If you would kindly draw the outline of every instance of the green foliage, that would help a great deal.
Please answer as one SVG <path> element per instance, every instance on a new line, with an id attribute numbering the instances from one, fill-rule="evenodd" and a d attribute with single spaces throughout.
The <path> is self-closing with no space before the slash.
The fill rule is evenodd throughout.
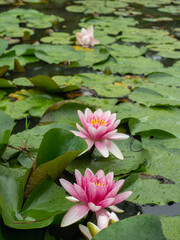
<path id="1" fill-rule="evenodd" d="M 111 226 L 99 232 L 93 239 L 94 240 L 101 240 L 105 238 L 114 240 L 119 238 L 123 240 L 131 239 L 138 240 L 145 240 L 143 239 L 150 240 L 152 239 L 157 240 L 166 240 L 162 230 L 161 223 L 158 217 L 151 215 L 139 215 L 141 216 L 136 216 L 125 219 L 112 224 Z"/>

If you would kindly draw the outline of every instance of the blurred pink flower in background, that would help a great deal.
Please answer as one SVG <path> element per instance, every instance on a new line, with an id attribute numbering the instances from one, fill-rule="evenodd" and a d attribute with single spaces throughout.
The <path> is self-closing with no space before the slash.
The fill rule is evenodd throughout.
<path id="1" fill-rule="evenodd" d="M 93 48 L 95 46 L 93 45 L 99 44 L 99 41 L 95 39 L 94 38 L 93 33 L 94 35 L 94 30 L 92 25 L 88 27 L 87 30 L 84 28 L 81 29 L 81 32 L 76 33 L 76 44 L 81 46 L 84 47 L 89 47 Z"/>
<path id="2" fill-rule="evenodd" d="M 77 136 L 84 138 L 88 145 L 88 147 L 86 151 L 90 149 L 94 144 L 95 146 L 102 156 L 107 157 L 109 156 L 109 152 L 110 152 L 115 156 L 120 159 L 123 159 L 123 156 L 120 150 L 111 140 L 123 140 L 129 138 L 129 136 L 125 134 L 119 133 L 117 133 L 117 129 L 115 128 L 119 125 L 120 121 L 121 120 L 116 120 L 116 113 L 111 114 L 111 112 L 109 111 L 104 112 L 100 109 L 99 109 L 93 113 L 92 113 L 90 109 L 86 108 L 85 110 L 85 114 L 83 114 L 79 109 L 78 111 L 78 115 L 81 122 L 84 128 L 84 129 L 77 123 L 76 125 L 79 131 L 70 131 L 72 132 Z"/>
<path id="3" fill-rule="evenodd" d="M 100 229 L 107 227 L 110 217 L 110 213 L 103 208 L 109 207 L 112 211 L 119 212 L 123 211 L 114 205 L 123 201 L 129 197 L 133 192 L 129 191 L 117 194 L 120 189 L 124 183 L 124 180 L 120 180 L 115 183 L 114 177 L 114 173 L 111 172 L 105 175 L 103 170 L 100 170 L 94 175 L 92 171 L 87 168 L 83 177 L 80 171 L 76 169 L 75 172 L 76 183 L 72 184 L 68 181 L 64 179 L 60 179 L 60 182 L 63 187 L 71 196 L 66 197 L 70 202 L 78 203 L 69 209 L 69 210 L 65 215 L 61 223 L 61 228 L 72 224 L 78 221 L 84 217 L 90 210 L 96 213 L 97 222 Z"/>

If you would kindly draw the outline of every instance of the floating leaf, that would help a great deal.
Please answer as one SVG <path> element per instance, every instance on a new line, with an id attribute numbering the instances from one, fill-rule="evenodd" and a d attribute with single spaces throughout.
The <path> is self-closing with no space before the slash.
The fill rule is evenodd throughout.
<path id="1" fill-rule="evenodd" d="M 102 240 L 106 238 L 109 239 L 115 240 L 120 238 L 122 240 L 132 239 L 137 240 L 145 240 L 143 239 L 150 240 L 152 239 L 157 240 L 166 240 L 162 230 L 161 223 L 159 217 L 151 215 L 141 215 L 137 216 L 134 216 L 117 222 L 99 232 L 93 239 L 94 240 Z"/>
<path id="2" fill-rule="evenodd" d="M 140 142 L 136 140 L 132 143 L 130 138 L 127 140 L 119 141 L 115 141 L 115 143 L 121 150 L 123 154 L 124 158 L 124 160 L 120 160 L 111 154 L 108 158 L 105 158 L 100 155 L 97 150 L 94 151 L 92 157 L 91 155 L 91 159 L 88 155 L 88 153 L 81 156 L 77 158 L 66 167 L 67 171 L 74 172 L 76 168 L 77 170 L 78 168 L 81 172 L 85 172 L 86 168 L 90 168 L 93 172 L 97 172 L 99 169 L 103 169 L 106 173 L 113 171 L 116 175 L 121 174 L 128 173 L 133 170 L 136 170 L 144 161 L 147 153 L 143 148 Z"/>
<path id="3" fill-rule="evenodd" d="M 180 231 L 179 227 L 180 221 L 180 216 L 171 217 L 167 216 L 161 216 L 160 218 L 162 226 L 163 231 L 165 236 L 167 240 L 178 240 L 180 235 Z"/>
<path id="4" fill-rule="evenodd" d="M 41 123 L 45 124 L 54 122 L 65 123 L 69 124 L 73 126 L 76 126 L 76 123 L 79 122 L 77 111 L 80 110 L 84 112 L 85 108 L 89 107 L 89 108 L 93 109 L 94 108 L 90 106 L 81 102 L 81 103 L 77 101 L 73 100 L 66 100 L 58 103 L 57 103 L 48 109 L 45 114 L 41 120 Z"/>
<path id="5" fill-rule="evenodd" d="M 36 162 L 36 169 L 32 173 L 29 179 L 26 187 L 25 194 L 27 195 L 39 184 L 48 176 L 51 176 L 52 179 L 56 179 L 69 163 L 73 160 L 82 152 L 87 148 L 86 142 L 81 138 L 77 137 L 69 131 L 64 129 L 50 129 L 44 136 L 39 149 Z"/>
<path id="6" fill-rule="evenodd" d="M 142 204 L 153 204 L 163 205 L 168 203 L 172 201 L 177 202 L 179 202 L 180 198 L 179 194 L 178 193 L 178 188 L 179 188 L 178 184 L 163 184 L 159 182 L 159 181 L 152 177 L 144 175 L 133 174 L 127 178 L 123 187 L 122 191 L 126 191 L 129 190 L 133 192 L 133 193 L 128 199 L 128 201 L 131 201 L 135 203 Z"/>
<path id="7" fill-rule="evenodd" d="M 12 118 L 6 114 L 4 112 L 0 111 L 0 127 L 1 125 L 0 132 L 0 157 L 1 157 L 4 151 L 9 140 L 9 138 L 11 134 L 11 132 L 14 126 L 14 122 Z"/>

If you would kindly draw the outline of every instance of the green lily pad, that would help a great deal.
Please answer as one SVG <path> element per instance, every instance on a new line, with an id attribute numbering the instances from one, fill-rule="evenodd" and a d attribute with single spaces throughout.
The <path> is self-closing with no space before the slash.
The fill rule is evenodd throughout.
<path id="1" fill-rule="evenodd" d="M 155 82 L 154 83 L 166 86 L 179 86 L 179 82 L 180 78 L 179 79 L 177 75 L 177 77 L 166 73 L 153 73 L 147 76 L 148 81 L 149 79 L 151 82 Z"/>
<path id="2" fill-rule="evenodd" d="M 36 169 L 32 173 L 29 178 L 28 182 L 26 186 L 25 194 L 28 195 L 33 191 L 35 187 L 41 183 L 47 176 L 51 176 L 52 179 L 56 179 L 69 163 L 73 160 L 82 152 L 88 147 L 84 139 L 77 137 L 72 133 L 68 130 L 64 129 L 59 129 L 55 128 L 57 129 L 52 129 L 47 132 L 44 136 L 39 149 L 36 161 Z"/>
<path id="3" fill-rule="evenodd" d="M 175 106 L 179 107 L 180 105 L 180 100 L 179 95 L 180 97 L 180 92 L 179 88 L 163 86 L 152 85 L 152 86 L 136 88 L 130 95 L 129 98 L 134 101 L 147 106 Z"/>
<path id="4" fill-rule="evenodd" d="M 14 122 L 12 118 L 6 114 L 4 112 L 0 111 L 0 127 L 1 125 L 0 132 L 0 158 L 5 150 L 7 144 L 9 140 L 9 138 L 11 134 L 11 132 L 14 126 Z"/>
<path id="5" fill-rule="evenodd" d="M 150 151 L 149 152 L 149 156 L 147 156 L 145 167 L 145 172 L 152 175 L 159 175 L 169 179 L 179 184 L 180 183 L 180 179 L 179 174 L 176 170 L 180 167 L 179 160 L 179 154 L 178 150 L 176 153 L 175 148 L 168 149 L 160 143 L 162 142 L 160 141 L 155 141 L 154 143 L 152 140 L 150 144 L 150 142 L 146 140 L 145 142 L 143 139 L 143 146 Z M 180 149 L 179 147 L 178 145 L 178 149 Z"/>
<path id="6" fill-rule="evenodd" d="M 155 179 L 150 179 L 148 175 L 146 180 L 145 176 L 143 175 L 133 174 L 127 178 L 124 185 L 123 186 L 122 191 L 126 191 L 129 190 L 133 192 L 133 193 L 128 199 L 128 201 L 131 201 L 135 203 L 142 204 L 153 204 L 163 205 L 168 203 L 172 201 L 177 202 L 180 200 L 180 197 L 178 191 L 179 187 L 178 184 L 163 184 L 159 182 L 159 181 Z"/>
<path id="7" fill-rule="evenodd" d="M 105 61 L 109 57 L 109 53 L 105 47 L 99 46 L 95 46 L 95 48 L 90 51 L 83 51 L 84 56 L 78 61 L 78 64 L 81 66 L 91 66 L 97 63 Z M 80 52 L 79 50 L 78 52 Z"/>
<path id="8" fill-rule="evenodd" d="M 143 55 L 146 51 L 147 50 L 146 47 L 136 48 L 138 47 L 132 46 L 122 45 L 116 44 L 114 44 L 110 46 L 110 51 L 109 51 L 112 57 L 114 57 L 118 62 L 121 58 L 128 57 L 128 58 L 137 57 Z"/>
<path id="9" fill-rule="evenodd" d="M 11 135 L 9 142 L 9 144 L 16 148 L 24 148 L 24 143 L 26 146 L 28 150 L 29 148 L 29 150 L 33 157 L 34 156 L 37 154 L 40 144 L 43 138 L 43 135 L 49 130 L 55 128 L 62 128 L 71 130 L 75 130 L 71 125 L 59 123 L 54 123 L 50 124 L 42 126 L 37 126 L 31 129 L 26 130 L 18 133 L 16 134 Z M 3 159 L 8 160 L 19 152 L 17 149 L 9 148 L 7 148 L 3 155 Z M 32 160 L 28 158 L 27 160 L 29 163 L 29 159 L 31 162 Z M 19 158 L 18 160 L 21 162 L 21 161 Z M 26 156 L 28 157 L 27 153 Z"/>
<path id="10" fill-rule="evenodd" d="M 69 124 L 73 126 L 76 126 L 76 123 L 79 123 L 80 121 L 78 117 L 77 111 L 80 110 L 83 112 L 87 107 L 93 109 L 94 109 L 93 107 L 87 104 L 73 100 L 64 100 L 54 105 L 47 110 L 46 113 L 41 120 L 41 123 L 46 124 L 56 122 Z"/>
<path id="11" fill-rule="evenodd" d="M 27 180 L 29 173 L 30 172 L 26 170 L 28 169 L 18 168 L 11 168 L 1 165 L 0 166 L 0 194 L 1 198 L 2 216 L 4 222 L 7 226 L 16 228 L 16 223 L 14 222 L 18 221 L 18 214 L 21 210 L 21 208 L 23 201 L 23 197 L 24 185 Z"/>
<path id="12" fill-rule="evenodd" d="M 171 5 L 167 6 L 162 7 L 164 8 L 158 8 L 159 11 L 162 12 L 174 14 L 179 14 L 180 12 L 180 6 L 176 5 L 175 6 Z"/>
<path id="13" fill-rule="evenodd" d="M 24 77 L 19 77 L 21 78 L 15 78 L 12 82 L 17 86 L 30 87 L 34 85 L 32 84 L 31 81 Z"/>
<path id="14" fill-rule="evenodd" d="M 159 108 L 157 107 L 155 108 L 147 110 L 146 108 L 147 112 L 142 113 L 142 117 L 141 117 L 137 119 L 130 119 L 129 122 L 129 126 L 132 133 L 133 134 L 135 134 L 147 131 L 152 130 L 158 129 L 171 134 L 179 138 L 180 134 L 179 135 L 180 131 L 179 132 L 180 127 L 179 122 L 179 113 L 180 115 L 179 109 L 175 108 Z"/>
<path id="15" fill-rule="evenodd" d="M 53 63 L 58 64 L 65 61 L 80 61 L 83 57 L 84 55 L 82 51 L 75 51 L 73 47 L 68 45 L 54 45 L 42 44 L 38 46 L 37 45 L 35 52 L 35 56 L 40 59 L 51 64 Z"/>
<path id="16" fill-rule="evenodd" d="M 8 42 L 6 40 L 0 39 L 0 57 L 2 55 L 8 46 Z"/>
<path id="17" fill-rule="evenodd" d="M 65 199 L 66 195 L 65 191 L 54 183 L 50 177 L 48 177 L 34 190 L 25 203 L 23 207 L 21 215 L 22 217 L 26 217 L 27 216 L 35 219 L 36 221 L 44 219 L 51 218 L 56 215 L 62 213 L 63 213 L 68 210 L 73 204 L 68 201 Z"/>
<path id="18" fill-rule="evenodd" d="M 115 105 L 117 103 L 117 99 L 111 99 L 97 98 L 89 96 L 79 96 L 81 97 L 77 97 L 76 100 L 82 102 L 87 103 L 85 104 L 90 104 L 96 107 L 96 108 L 100 108 L 104 111 L 111 109 L 111 107 Z"/>
<path id="19" fill-rule="evenodd" d="M 161 216 L 160 218 L 162 226 L 163 232 L 167 240 L 178 240 L 180 235 L 180 231 L 179 227 L 180 221 L 180 216 L 171 217 L 167 216 Z"/>
<path id="20" fill-rule="evenodd" d="M 128 74 L 126 73 L 139 74 L 146 74 L 144 75 L 154 72 L 158 72 L 162 70 L 163 66 L 160 62 L 153 60 L 149 58 L 146 58 L 142 56 L 134 58 L 118 58 L 118 61 L 112 60 L 111 59 L 103 63 L 97 64 L 94 66 L 93 67 L 93 68 L 104 71 L 107 66 L 110 68 L 113 73 Z"/>
<path id="21" fill-rule="evenodd" d="M 113 171 L 115 175 L 123 174 L 128 173 L 133 170 L 136 170 L 139 166 L 139 165 L 143 163 L 146 157 L 147 152 L 143 149 L 141 144 L 140 142 L 136 140 L 132 142 L 131 138 L 126 140 L 118 141 L 114 141 L 117 146 L 119 147 L 123 154 L 124 158 L 124 160 L 120 160 L 111 154 L 108 158 L 105 158 L 100 155 L 97 150 L 94 151 L 92 156 L 90 158 L 87 153 L 77 158 L 66 167 L 66 170 L 73 172 L 77 169 L 78 169 L 82 172 L 84 172 L 86 168 L 90 168 L 93 172 L 97 172 L 99 169 L 103 169 L 106 173 Z"/>
<path id="22" fill-rule="evenodd" d="M 61 101 L 62 99 L 63 98 L 53 97 L 49 96 L 51 95 L 46 94 L 43 92 L 33 90 L 22 90 L 20 94 L 15 94 L 9 95 L 18 99 L 18 101 L 12 102 L 8 99 L 3 99 L 0 103 L 0 109 L 4 109 L 2 110 L 9 115 L 14 119 L 24 118 L 25 117 L 29 115 L 31 115 L 37 117 L 42 117 L 42 116 L 47 109 L 48 108 L 55 103 Z M 24 94 L 28 94 L 29 92 L 30 96 Z"/>
<path id="23" fill-rule="evenodd" d="M 0 91 L 0 100 L 3 99 L 3 98 L 6 94 L 8 92 L 1 90 Z"/>
<path id="24" fill-rule="evenodd" d="M 180 51 L 173 51 L 167 50 L 169 51 L 161 51 L 157 54 L 160 56 L 166 58 L 180 59 Z"/>
<path id="25" fill-rule="evenodd" d="M 10 81 L 2 78 L 0 78 L 0 79 L 0 88 L 13 88 L 17 86 Z"/>
<path id="26" fill-rule="evenodd" d="M 95 240 L 101 240 L 105 239 L 105 238 L 114 240 L 119 239 L 119 237 L 123 240 L 131 239 L 138 240 L 152 240 L 150 239 L 159 240 L 166 240 L 162 230 L 161 223 L 159 217 L 151 215 L 140 215 L 138 216 L 134 216 L 114 223 L 110 226 L 109 227 L 102 230 L 92 239 Z"/>
<path id="27" fill-rule="evenodd" d="M 60 44 L 70 44 L 73 42 L 70 39 L 70 35 L 69 33 L 61 32 L 54 32 L 49 35 L 51 36 L 47 36 L 40 39 L 41 41 L 41 42 L 45 43 Z"/>
<path id="28" fill-rule="evenodd" d="M 0 65 L 1 67 L 5 66 L 9 66 L 9 69 L 12 70 L 14 69 L 14 62 L 16 58 L 20 64 L 20 65 L 24 66 L 28 63 L 36 62 L 39 61 L 36 57 L 32 56 L 22 56 L 18 57 L 16 56 L 14 51 L 10 52 L 1 56 L 0 61 Z"/>

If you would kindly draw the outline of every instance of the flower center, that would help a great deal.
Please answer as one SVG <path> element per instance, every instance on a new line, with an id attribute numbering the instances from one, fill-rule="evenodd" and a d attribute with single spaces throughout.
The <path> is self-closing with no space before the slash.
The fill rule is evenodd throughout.
<path id="1" fill-rule="evenodd" d="M 107 122 L 101 119 L 99 119 L 95 118 L 97 119 L 92 119 L 91 122 L 92 125 L 97 124 L 102 125 L 106 125 L 107 123 Z"/>
<path id="2" fill-rule="evenodd" d="M 97 186 L 105 186 L 107 184 L 104 183 L 96 182 L 92 181 L 94 182 L 90 182 Z"/>

